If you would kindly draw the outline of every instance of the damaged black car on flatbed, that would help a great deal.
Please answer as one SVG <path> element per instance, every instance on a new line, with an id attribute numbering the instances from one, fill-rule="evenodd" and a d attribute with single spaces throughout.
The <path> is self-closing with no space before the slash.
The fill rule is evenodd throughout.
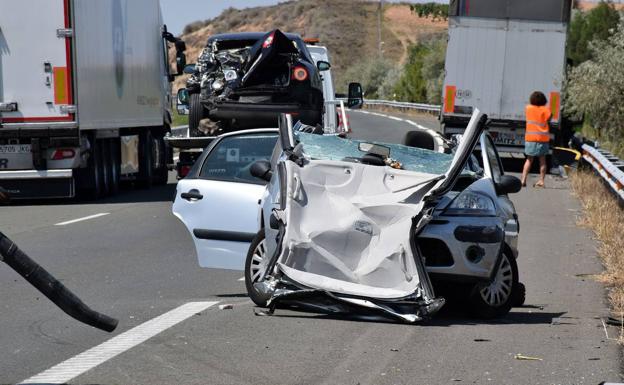
<path id="1" fill-rule="evenodd" d="M 213 135 L 245 128 L 275 126 L 280 113 L 290 113 L 306 124 L 314 125 L 322 123 L 323 105 L 322 85 L 319 70 L 329 69 L 329 63 L 319 62 L 317 68 L 302 38 L 295 34 L 285 34 L 276 29 L 268 33 L 233 33 L 213 35 L 208 40 L 195 65 L 185 71 L 192 74 L 187 83 L 189 110 L 189 128 L 191 136 Z"/>

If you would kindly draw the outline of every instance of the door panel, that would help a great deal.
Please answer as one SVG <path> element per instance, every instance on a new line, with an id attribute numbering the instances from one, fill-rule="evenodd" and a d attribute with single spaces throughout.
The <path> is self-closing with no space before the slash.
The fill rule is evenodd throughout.
<path id="1" fill-rule="evenodd" d="M 243 270 L 246 256 L 251 240 L 258 231 L 258 201 L 262 196 L 265 186 L 256 184 L 238 183 L 198 179 L 183 179 L 178 184 L 173 209 L 174 214 L 184 223 L 192 237 L 195 245 L 200 267 Z"/>

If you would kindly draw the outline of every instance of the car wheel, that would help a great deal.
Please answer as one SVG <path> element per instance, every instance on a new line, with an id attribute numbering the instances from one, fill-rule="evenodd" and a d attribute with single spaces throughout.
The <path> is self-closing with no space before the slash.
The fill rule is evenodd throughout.
<path id="1" fill-rule="evenodd" d="M 194 137 L 202 136 L 199 127 L 200 121 L 204 118 L 203 115 L 204 110 L 202 105 L 200 101 L 200 96 L 197 92 L 190 95 L 189 102 L 189 136 Z"/>
<path id="2" fill-rule="evenodd" d="M 518 270 L 515 258 L 503 252 L 498 271 L 493 282 L 489 284 L 485 285 L 481 283 L 474 286 L 471 291 L 469 301 L 470 306 L 469 310 L 471 314 L 477 317 L 487 319 L 500 317 L 508 313 L 514 304 L 516 299 L 514 294 L 517 290 L 518 282 Z"/>
<path id="3" fill-rule="evenodd" d="M 435 142 L 433 136 L 427 132 L 422 130 L 420 131 L 410 131 L 406 133 L 403 144 L 412 147 L 420 148 L 430 150 L 435 150 Z"/>
<path id="4" fill-rule="evenodd" d="M 524 284 L 520 282 L 518 282 L 518 284 L 513 296 L 514 297 L 513 304 L 514 307 L 520 307 L 524 305 L 526 296 L 526 288 Z"/>
<path id="5" fill-rule="evenodd" d="M 245 283 L 249 297 L 257 305 L 261 307 L 266 307 L 270 296 L 262 293 L 255 289 L 256 288 L 252 285 L 257 282 L 260 276 L 261 263 L 266 258 L 268 258 L 266 246 L 264 229 L 261 229 L 254 238 L 249 248 L 245 264 Z"/>

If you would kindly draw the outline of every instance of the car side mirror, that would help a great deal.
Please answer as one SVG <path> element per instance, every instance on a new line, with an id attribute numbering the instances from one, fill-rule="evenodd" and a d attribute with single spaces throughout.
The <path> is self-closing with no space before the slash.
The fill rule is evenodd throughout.
<path id="1" fill-rule="evenodd" d="M 519 192 L 522 188 L 520 179 L 514 176 L 510 175 L 501 175 L 499 182 L 495 184 L 496 191 L 498 195 L 503 195 L 515 193 Z"/>
<path id="2" fill-rule="evenodd" d="M 194 64 L 187 64 L 184 68 L 183 73 L 186 74 L 195 74 L 197 71 L 196 64 L 192 63 Z"/>
<path id="3" fill-rule="evenodd" d="M 186 55 L 184 52 L 178 51 L 176 55 L 176 63 L 177 73 L 178 75 L 183 73 L 185 69 L 186 65 Z"/>
<path id="4" fill-rule="evenodd" d="M 329 62 L 325 61 L 318 61 L 317 63 L 317 67 L 319 71 L 326 71 L 330 69 L 331 68 L 331 64 Z"/>
<path id="5" fill-rule="evenodd" d="M 177 95 L 176 100 L 177 98 L 176 108 L 179 115 L 188 115 L 189 113 L 189 94 L 187 89 L 185 88 L 180 88 L 177 93 Z"/>
<path id="6" fill-rule="evenodd" d="M 362 107 L 363 103 L 363 90 L 360 83 L 351 82 L 348 87 L 348 94 L 347 107 L 354 109 L 358 109 Z"/>
<path id="7" fill-rule="evenodd" d="M 272 174 L 271 165 L 269 161 L 265 160 L 257 160 L 251 165 L 250 170 L 251 175 L 267 182 L 271 181 Z"/>

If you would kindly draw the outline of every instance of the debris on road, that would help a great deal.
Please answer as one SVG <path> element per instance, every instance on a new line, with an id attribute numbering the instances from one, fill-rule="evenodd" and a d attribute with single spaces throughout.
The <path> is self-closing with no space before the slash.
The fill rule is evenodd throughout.
<path id="1" fill-rule="evenodd" d="M 521 354 L 517 354 L 513 357 L 518 360 L 538 361 L 543 361 L 543 358 L 527 356 Z"/>
<path id="2" fill-rule="evenodd" d="M 233 304 L 221 304 L 223 305 L 219 305 L 219 309 L 222 310 L 229 310 L 234 308 Z"/>

